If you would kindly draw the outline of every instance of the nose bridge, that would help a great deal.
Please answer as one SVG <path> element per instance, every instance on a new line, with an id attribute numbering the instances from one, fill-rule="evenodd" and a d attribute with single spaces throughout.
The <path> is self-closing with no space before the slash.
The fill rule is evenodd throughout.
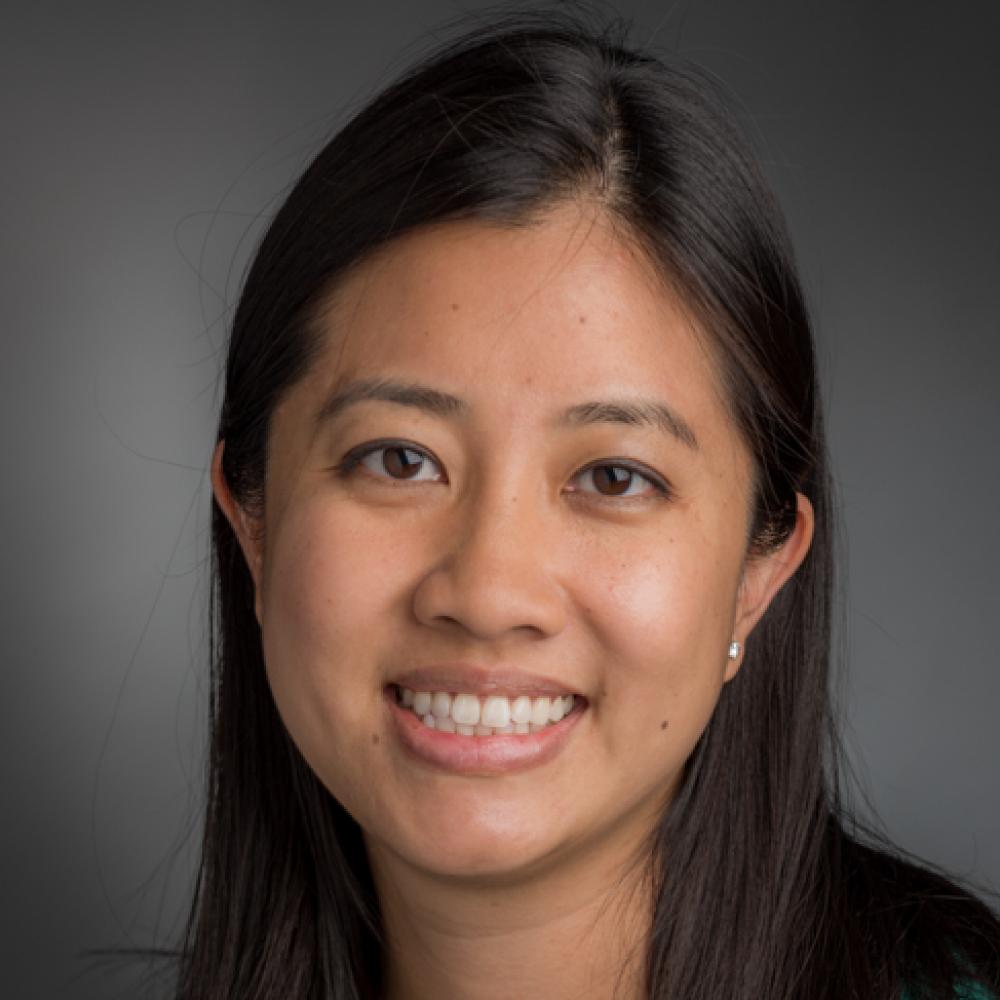
<path id="1" fill-rule="evenodd" d="M 539 545 L 546 534 L 547 514 L 542 508 L 540 484 L 537 475 L 533 478 L 522 469 L 488 479 L 484 478 L 465 500 L 460 518 L 460 530 L 454 555 L 462 563 L 473 569 L 480 563 L 496 563 L 495 570 L 506 573 L 518 570 L 532 575 L 543 568 L 539 565 Z"/>
<path id="2" fill-rule="evenodd" d="M 482 637 L 498 636 L 510 630 L 529 626 L 548 635 L 561 629 L 564 615 L 562 591 L 554 572 L 551 521 L 540 476 L 523 463 L 500 460 L 486 473 L 456 507 L 454 520 L 449 523 L 442 558 L 419 586 L 416 603 L 418 615 L 424 621 L 451 619 Z"/>

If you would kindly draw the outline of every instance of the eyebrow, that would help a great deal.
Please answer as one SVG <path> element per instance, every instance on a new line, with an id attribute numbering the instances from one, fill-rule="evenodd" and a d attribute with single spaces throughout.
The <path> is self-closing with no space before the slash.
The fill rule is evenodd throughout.
<path id="1" fill-rule="evenodd" d="M 463 399 L 425 385 L 382 378 L 353 380 L 334 391 L 317 414 L 317 424 L 335 419 L 350 407 L 363 401 L 382 401 L 415 408 L 436 417 L 447 419 L 464 419 L 471 411 L 470 404 Z M 641 398 L 616 399 L 588 401 L 572 405 L 556 417 L 555 425 L 579 427 L 601 423 L 610 423 L 653 428 L 664 432 L 689 448 L 698 450 L 697 439 L 690 425 L 672 408 L 660 400 Z"/>

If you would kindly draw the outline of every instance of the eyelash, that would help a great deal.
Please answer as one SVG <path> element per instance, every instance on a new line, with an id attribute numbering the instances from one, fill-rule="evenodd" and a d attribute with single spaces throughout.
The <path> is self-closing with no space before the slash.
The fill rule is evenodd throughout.
<path id="1" fill-rule="evenodd" d="M 334 468 L 335 473 L 342 478 L 348 478 L 366 457 L 380 451 L 388 451 L 396 448 L 411 451 L 439 465 L 435 459 L 426 451 L 406 441 L 392 439 L 368 443 L 357 447 L 348 452 Z M 655 490 L 657 495 L 651 499 L 673 499 L 673 490 L 663 479 L 644 467 L 625 460 L 607 459 L 591 464 L 580 470 L 579 475 L 601 468 L 610 468 L 623 469 L 632 474 L 646 480 Z M 627 503 L 645 500 L 651 498 L 640 496 L 628 496 L 619 498 L 600 494 L 593 494 L 600 502 Z M 392 483 L 406 484 L 410 480 L 397 480 L 372 474 L 377 479 L 384 479 Z"/>

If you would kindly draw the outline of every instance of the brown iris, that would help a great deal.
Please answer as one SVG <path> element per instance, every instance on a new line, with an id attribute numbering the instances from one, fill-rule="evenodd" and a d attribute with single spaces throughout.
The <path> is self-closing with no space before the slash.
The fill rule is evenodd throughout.
<path id="1" fill-rule="evenodd" d="M 410 478 L 417 471 L 424 460 L 424 456 L 420 452 L 404 447 L 383 448 L 383 464 L 387 472 L 392 476 L 398 478 Z M 397 456 L 403 456 L 402 460 Z M 408 460 L 411 456 L 413 460 Z"/>
<path id="2" fill-rule="evenodd" d="M 595 484 L 600 492 L 604 492 L 603 485 L 611 487 L 605 495 L 620 495 L 628 489 L 633 472 L 621 466 L 606 465 L 595 467 L 592 471 Z"/>

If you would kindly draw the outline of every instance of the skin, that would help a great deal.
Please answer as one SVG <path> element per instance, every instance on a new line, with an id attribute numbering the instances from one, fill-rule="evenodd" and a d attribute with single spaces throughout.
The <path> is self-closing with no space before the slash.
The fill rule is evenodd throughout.
<path id="1" fill-rule="evenodd" d="M 640 996 L 643 934 L 649 918 L 636 852 L 679 785 L 684 765 L 740 662 L 726 656 L 731 639 L 745 643 L 772 598 L 804 558 L 812 536 L 812 509 L 800 496 L 796 528 L 780 550 L 748 558 L 752 460 L 727 410 L 706 338 L 647 263 L 593 207 L 561 206 L 529 229 L 504 229 L 467 221 L 426 229 L 400 238 L 349 274 L 320 314 L 321 350 L 309 372 L 283 399 L 273 415 L 263 516 L 257 517 L 236 504 L 221 474 L 221 444 L 212 467 L 215 495 L 238 535 L 253 576 L 270 685 L 282 719 L 307 762 L 363 828 L 388 933 L 390 998 L 607 997 L 620 972 L 620 996 Z M 383 699 L 383 689 L 403 668 L 457 659 L 519 667 L 559 679 L 590 703 L 563 752 L 542 766 L 516 774 L 460 776 L 433 771 L 402 752 Z M 429 384 L 469 402 L 469 417 L 452 420 L 380 400 L 360 403 L 335 420 L 317 423 L 316 415 L 340 378 L 386 376 Z M 580 401 L 632 395 L 664 399 L 694 429 L 696 449 L 656 429 L 615 424 L 553 429 L 550 415 Z M 346 479 L 334 469 L 350 448 L 390 437 L 428 453 L 415 479 L 391 478 L 388 452 L 371 453 Z M 638 474 L 622 498 L 585 467 L 625 458 L 670 482 L 668 498 Z"/>

